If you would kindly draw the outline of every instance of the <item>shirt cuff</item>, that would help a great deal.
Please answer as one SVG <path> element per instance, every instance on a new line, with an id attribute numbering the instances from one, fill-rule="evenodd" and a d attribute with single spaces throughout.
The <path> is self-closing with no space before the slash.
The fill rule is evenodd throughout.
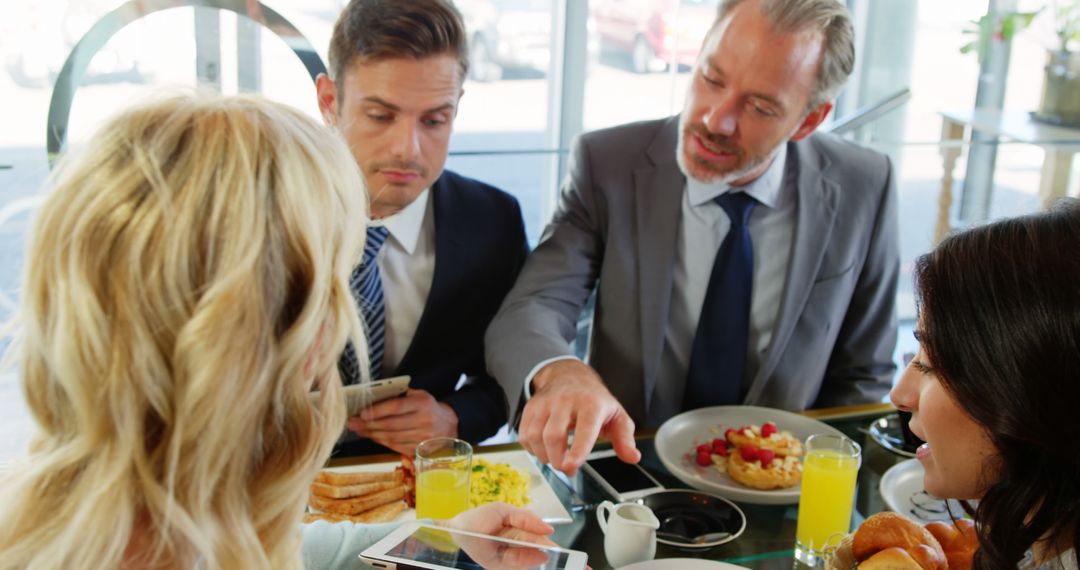
<path id="1" fill-rule="evenodd" d="M 527 402 L 531 397 L 531 383 L 536 374 L 543 368 L 549 364 L 563 360 L 575 360 L 580 361 L 580 359 L 574 356 L 568 355 L 562 355 L 560 356 L 553 357 L 542 361 L 532 368 L 526 377 L 524 385 L 524 394 Z"/>

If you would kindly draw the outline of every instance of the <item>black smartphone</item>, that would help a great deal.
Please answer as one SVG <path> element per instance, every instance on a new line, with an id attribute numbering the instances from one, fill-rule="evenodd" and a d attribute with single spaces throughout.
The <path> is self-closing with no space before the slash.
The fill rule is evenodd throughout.
<path id="1" fill-rule="evenodd" d="M 617 457 L 614 450 L 606 450 L 590 453 L 583 467 L 585 471 L 611 496 L 621 502 L 632 500 L 665 489 L 661 484 L 639 465 L 626 463 Z"/>

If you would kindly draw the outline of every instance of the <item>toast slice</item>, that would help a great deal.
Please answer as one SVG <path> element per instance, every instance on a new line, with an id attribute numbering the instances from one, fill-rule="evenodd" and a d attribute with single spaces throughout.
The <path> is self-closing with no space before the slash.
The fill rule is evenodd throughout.
<path id="1" fill-rule="evenodd" d="M 373 508 L 354 515 L 347 515 L 331 513 L 306 513 L 302 522 L 309 523 L 319 520 L 325 520 L 332 523 L 348 521 L 359 523 L 372 523 L 389 522 L 395 519 L 399 514 L 405 510 L 406 506 L 403 501 L 399 500 L 387 504 Z"/>
<path id="2" fill-rule="evenodd" d="M 403 499 L 406 493 L 406 487 L 400 484 L 393 488 L 362 496 L 343 499 L 334 499 L 312 494 L 309 499 L 310 507 L 329 513 L 345 515 L 353 515 Z"/>
<path id="3" fill-rule="evenodd" d="M 311 485 L 310 489 L 312 494 L 328 498 L 343 499 L 357 497 L 371 494 L 400 486 L 402 484 L 397 481 L 378 481 L 380 482 L 365 483 L 350 485 L 339 486 L 316 482 Z"/>
<path id="4" fill-rule="evenodd" d="M 350 486 L 362 484 L 391 481 L 400 483 L 403 479 L 402 469 L 399 467 L 393 471 L 379 472 L 354 472 L 320 471 L 316 476 L 315 482 L 335 486 Z"/>

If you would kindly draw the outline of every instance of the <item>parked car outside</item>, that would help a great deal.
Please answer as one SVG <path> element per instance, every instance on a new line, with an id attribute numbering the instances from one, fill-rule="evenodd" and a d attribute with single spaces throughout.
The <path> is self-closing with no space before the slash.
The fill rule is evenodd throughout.
<path id="1" fill-rule="evenodd" d="M 680 66 L 693 66 L 705 35 L 714 20 L 719 0 L 590 0 L 590 14 L 595 23 L 602 51 L 624 59 L 632 71 L 639 73 L 645 73 L 665 70 L 672 64 Z"/>
<path id="2" fill-rule="evenodd" d="M 546 73 L 549 66 L 551 50 L 551 0 L 458 0 L 456 4 L 463 16 L 469 36 L 470 58 L 470 78 L 479 81 L 492 81 L 500 79 L 507 70 L 531 70 L 535 72 Z"/>
<path id="3" fill-rule="evenodd" d="M 462 14 L 469 36 L 470 58 L 470 78 L 477 81 L 494 81 L 510 75 L 527 77 L 546 74 L 550 65 L 552 38 L 553 0 L 457 0 L 455 4 Z M 590 21 L 588 42 L 589 62 L 598 59 L 599 46 L 594 27 Z"/>

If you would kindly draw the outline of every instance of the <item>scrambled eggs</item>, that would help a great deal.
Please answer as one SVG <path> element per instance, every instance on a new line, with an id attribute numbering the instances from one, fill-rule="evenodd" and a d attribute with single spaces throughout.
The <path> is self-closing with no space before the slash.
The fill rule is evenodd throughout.
<path id="1" fill-rule="evenodd" d="M 529 503 L 528 491 L 529 487 L 529 480 L 528 475 L 504 463 L 494 464 L 482 458 L 475 458 L 470 483 L 470 506 L 472 507 L 498 501 L 521 507 Z"/>

